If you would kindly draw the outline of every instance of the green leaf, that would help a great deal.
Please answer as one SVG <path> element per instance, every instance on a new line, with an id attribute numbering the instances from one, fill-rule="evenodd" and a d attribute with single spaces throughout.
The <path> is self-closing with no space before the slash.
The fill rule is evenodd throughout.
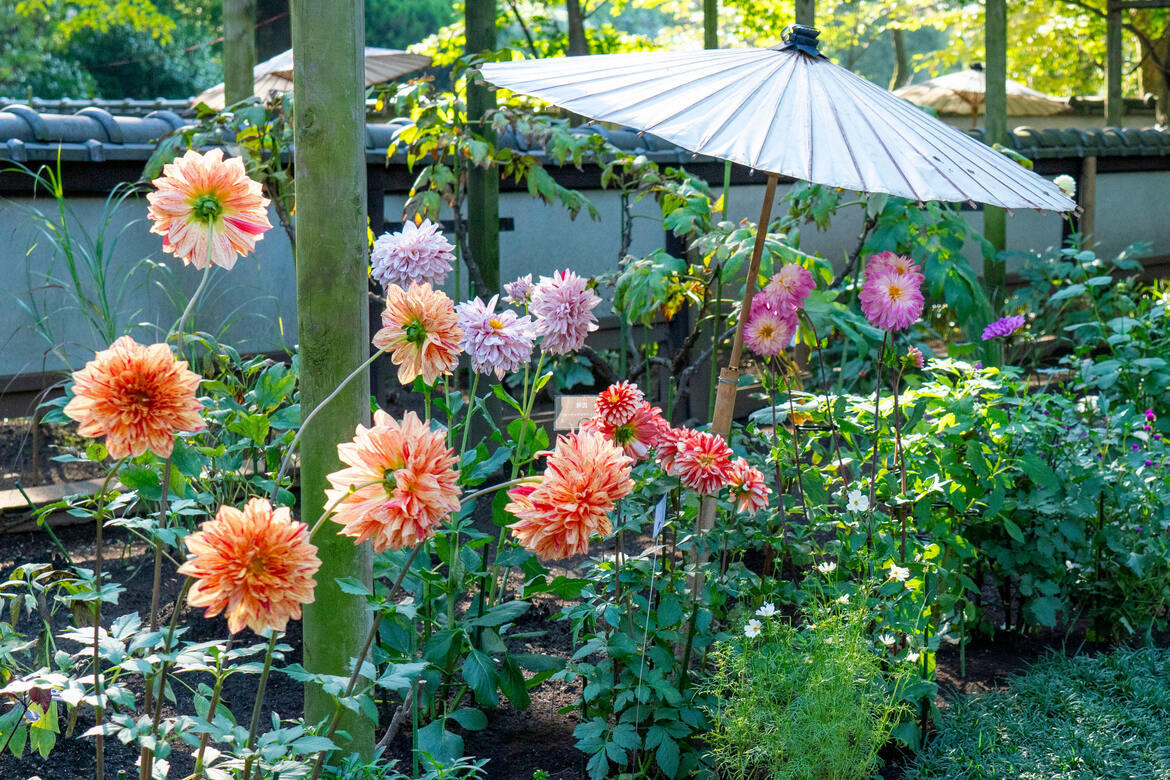
<path id="1" fill-rule="evenodd" d="M 679 748 L 677 742 L 673 739 L 669 737 L 664 737 L 656 752 L 656 760 L 661 771 L 669 778 L 674 778 L 678 772 L 679 762 Z"/>
<path id="2" fill-rule="evenodd" d="M 1025 543 L 1025 538 L 1023 532 L 1017 524 L 1009 518 L 1004 517 L 1003 523 L 1006 530 L 1011 538 L 1020 543 Z"/>
<path id="3" fill-rule="evenodd" d="M 513 621 L 518 617 L 526 613 L 532 604 L 525 601 L 511 601 L 495 606 L 482 616 L 473 619 L 470 624 L 474 626 L 496 626 Z"/>
<path id="4" fill-rule="evenodd" d="M 1045 488 L 1054 490 L 1060 487 L 1060 479 L 1042 458 L 1034 452 L 1030 452 L 1021 459 L 1020 466 L 1024 473 L 1028 475 L 1034 483 Z"/>
<path id="5" fill-rule="evenodd" d="M 479 650 L 472 648 L 463 664 L 461 672 L 463 679 L 467 682 L 477 701 L 483 706 L 496 707 L 499 703 L 497 692 L 496 674 L 493 662 L 486 654 Z"/>
<path id="6" fill-rule="evenodd" d="M 1053 596 L 1042 596 L 1042 597 L 1030 600 L 1027 604 L 1026 608 L 1034 617 L 1039 624 L 1045 627 L 1054 627 L 1056 623 L 1056 613 L 1064 608 L 1060 599 Z"/>
<path id="7" fill-rule="evenodd" d="M 352 577 L 342 577 L 335 580 L 340 590 L 344 593 L 352 595 L 367 596 L 371 595 L 369 589 L 359 579 Z"/>
<path id="8" fill-rule="evenodd" d="M 456 710 L 450 714 L 451 718 L 458 722 L 460 726 L 469 731 L 476 731 L 485 729 L 488 725 L 488 720 L 485 714 L 478 709 L 464 707 Z"/>
<path id="9" fill-rule="evenodd" d="M 265 444 L 269 430 L 269 421 L 267 415 L 262 414 L 241 415 L 227 423 L 226 428 L 230 431 L 242 436 L 259 445 Z"/>
<path id="10" fill-rule="evenodd" d="M 519 667 L 511 657 L 506 657 L 502 666 L 501 673 L 498 680 L 500 688 L 517 710 L 526 710 L 531 704 L 527 684 Z"/>

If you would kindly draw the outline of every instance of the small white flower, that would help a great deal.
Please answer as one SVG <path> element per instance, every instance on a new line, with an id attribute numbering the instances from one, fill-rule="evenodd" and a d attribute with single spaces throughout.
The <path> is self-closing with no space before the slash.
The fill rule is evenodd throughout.
<path id="1" fill-rule="evenodd" d="M 882 644 L 887 646 L 891 646 L 895 644 L 897 640 L 895 636 L 888 633 L 884 633 L 877 636 L 876 639 Z"/>
<path id="2" fill-rule="evenodd" d="M 895 580 L 900 582 L 904 582 L 910 577 L 910 570 L 905 567 L 901 567 L 895 564 L 891 563 L 889 569 L 888 579 Z"/>
<path id="3" fill-rule="evenodd" d="M 849 603 L 849 594 L 843 594 L 836 599 L 836 603 L 840 604 L 845 605 Z"/>
<path id="4" fill-rule="evenodd" d="M 917 663 L 920 658 L 920 653 L 916 651 L 907 653 L 906 660 L 911 663 Z"/>
<path id="5" fill-rule="evenodd" d="M 760 621 L 755 619 L 750 619 L 744 627 L 744 633 L 746 637 L 751 638 L 758 637 L 762 629 L 762 625 Z"/>
<path id="6" fill-rule="evenodd" d="M 755 615 L 763 617 L 770 617 L 775 615 L 777 611 L 773 603 L 771 602 L 765 602 L 761 607 L 756 610 Z M 756 620 L 751 622 L 757 622 Z"/>
<path id="7" fill-rule="evenodd" d="M 869 499 L 860 489 L 855 489 L 848 492 L 847 510 L 851 512 L 863 512 L 869 509 Z"/>
<path id="8" fill-rule="evenodd" d="M 1066 174 L 1062 174 L 1054 178 L 1053 181 L 1065 196 L 1070 198 L 1074 197 L 1076 190 L 1076 182 L 1074 178 Z"/>
<path id="9" fill-rule="evenodd" d="M 836 570 L 838 566 L 836 562 L 823 562 L 816 565 L 817 570 L 826 576 L 830 575 Z"/>

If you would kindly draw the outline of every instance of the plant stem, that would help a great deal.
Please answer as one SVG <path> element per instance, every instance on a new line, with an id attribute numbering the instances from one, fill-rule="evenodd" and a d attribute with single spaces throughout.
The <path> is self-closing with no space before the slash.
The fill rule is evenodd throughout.
<path id="1" fill-rule="evenodd" d="M 276 643 L 279 636 L 277 631 L 270 629 L 271 633 L 260 678 L 251 717 L 247 746 L 248 750 L 253 750 L 258 730 L 262 704 L 272 663 Z M 255 756 L 250 754 L 244 763 L 243 780 L 249 780 L 251 769 Z"/>
<path id="2" fill-rule="evenodd" d="M 151 605 L 150 609 L 149 626 L 151 633 L 158 630 L 158 606 L 161 581 L 162 543 L 157 534 L 152 541 L 154 552 Z M 158 524 L 159 528 L 165 527 L 167 518 L 169 483 L 172 465 L 173 452 L 167 456 L 164 468 L 162 480 Z M 144 695 L 144 714 L 150 713 L 152 705 L 153 683 L 148 683 Z"/>
<path id="3" fill-rule="evenodd" d="M 173 334 L 180 337 L 180 342 L 177 346 L 180 356 L 183 350 L 182 338 L 185 328 L 186 320 L 193 310 L 198 299 L 205 289 L 208 282 L 213 265 L 208 258 L 199 284 L 189 300 L 184 310 L 166 338 L 169 340 Z M 209 225 L 208 254 L 210 254 L 210 227 Z"/>
<path id="4" fill-rule="evenodd" d="M 100 625 L 101 621 L 103 545 L 102 533 L 106 507 L 106 497 L 108 489 L 117 471 L 127 458 L 123 457 L 115 463 L 107 475 L 97 496 L 98 506 L 95 512 L 96 531 L 95 540 L 95 561 L 94 572 L 96 595 L 94 606 L 94 616 L 92 657 L 95 697 L 95 726 L 99 727 L 103 725 L 102 687 L 100 667 Z M 104 780 L 104 736 L 99 732 L 96 736 L 96 763 L 95 780 Z"/>
<path id="5" fill-rule="evenodd" d="M 346 688 L 345 698 L 352 696 L 357 684 L 366 657 L 375 639 L 384 613 L 380 610 L 376 615 L 361 651 L 356 660 L 354 668 Z M 421 543 L 415 545 L 407 558 L 386 599 L 386 603 L 391 603 L 398 592 L 416 556 L 422 547 Z M 342 703 L 338 700 L 325 737 L 331 740 L 335 733 L 342 715 Z M 318 780 L 323 767 L 325 756 L 328 749 L 319 752 L 312 776 L 312 780 Z M 246 771 L 244 780 L 248 780 Z"/>
<path id="6" fill-rule="evenodd" d="M 476 398 L 476 394 L 479 378 L 479 372 L 473 373 L 472 383 L 470 389 L 467 412 L 465 416 L 462 434 L 462 439 L 459 452 L 461 456 L 466 449 L 471 419 Z"/>
<path id="7" fill-rule="evenodd" d="M 215 684 L 207 715 L 207 722 L 209 726 L 213 724 L 216 712 L 218 707 L 225 678 L 222 672 L 223 655 L 229 651 L 233 640 L 230 637 L 222 653 L 218 656 L 216 661 Z M 200 738 L 200 742 L 195 762 L 195 767 L 192 780 L 200 780 L 204 774 L 203 767 L 204 754 L 210 738 L 210 733 L 203 733 Z"/>
<path id="8" fill-rule="evenodd" d="M 877 474 L 877 461 L 880 432 L 880 397 L 882 374 L 886 346 L 889 339 L 888 331 L 884 336 L 879 352 L 875 390 L 875 394 L 873 447 L 871 460 L 870 491 L 867 518 L 867 551 L 871 548 L 873 535 L 872 524 L 875 507 Z"/>
<path id="9" fill-rule="evenodd" d="M 168 674 L 171 662 L 164 659 L 158 678 L 158 691 L 152 723 L 151 735 L 157 739 L 165 697 L 164 693 Z M 172 615 L 167 638 L 164 647 L 164 655 L 169 655 L 183 604 L 190 589 L 194 582 L 192 578 L 187 578 L 176 600 L 175 607 Z M 140 780 L 150 780 L 152 772 L 153 752 L 147 748 L 143 748 L 140 755 Z M 152 680 L 149 684 L 154 685 Z"/>
<path id="10" fill-rule="evenodd" d="M 379 350 L 360 365 L 350 374 L 304 418 L 282 461 L 279 469 L 274 479 L 270 499 L 271 503 L 275 503 L 280 483 L 285 475 L 293 455 L 300 440 L 312 419 L 334 399 L 354 378 L 360 374 L 383 353 Z"/>

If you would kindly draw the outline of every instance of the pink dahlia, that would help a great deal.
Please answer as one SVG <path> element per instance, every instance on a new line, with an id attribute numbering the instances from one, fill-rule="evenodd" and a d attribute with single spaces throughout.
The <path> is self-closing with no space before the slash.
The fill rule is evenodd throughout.
<path id="1" fill-rule="evenodd" d="M 602 300 L 589 290 L 585 279 L 568 270 L 556 272 L 551 278 L 542 276 L 532 295 L 530 310 L 536 318 L 536 334 L 542 337 L 541 347 L 546 352 L 553 354 L 571 354 L 583 346 L 588 333 L 597 329 L 597 321 L 592 311 Z"/>
<path id="2" fill-rule="evenodd" d="M 764 291 L 775 307 L 782 309 L 788 307 L 799 309 L 807 297 L 815 287 L 815 283 L 811 273 L 801 265 L 794 263 L 789 263 L 781 266 L 778 273 L 772 276 Z"/>
<path id="3" fill-rule="evenodd" d="M 506 295 L 505 302 L 511 305 L 526 306 L 530 303 L 532 295 L 535 289 L 532 279 L 532 274 L 527 274 L 518 278 L 514 281 L 504 285 L 504 291 Z"/>
<path id="4" fill-rule="evenodd" d="M 925 363 L 925 359 L 921 350 L 917 346 L 912 346 L 907 350 L 906 361 L 906 365 L 920 369 L 924 368 Z"/>
<path id="5" fill-rule="evenodd" d="M 732 465 L 731 461 L 732 451 L 723 438 L 715 433 L 693 431 L 675 444 L 676 452 L 669 473 L 679 478 L 685 486 L 697 492 L 707 494 L 716 492 L 730 480 Z"/>
<path id="6" fill-rule="evenodd" d="M 739 512 L 752 514 L 768 505 L 768 495 L 772 492 L 767 486 L 763 475 L 761 471 L 749 465 L 745 459 L 737 458 L 731 466 L 728 482 L 730 497 L 735 504 Z"/>
<path id="7" fill-rule="evenodd" d="M 889 331 L 905 329 L 918 320 L 923 311 L 924 303 L 921 287 L 924 278 L 914 263 L 910 262 L 905 272 L 880 268 L 876 274 L 871 270 L 867 270 L 860 297 L 861 307 L 868 320 L 877 327 Z"/>
<path id="8" fill-rule="evenodd" d="M 749 314 L 749 318 L 744 330 L 744 343 L 757 354 L 763 356 L 774 356 L 779 354 L 790 344 L 798 323 L 795 309 L 786 305 L 781 308 L 773 306 L 766 293 L 758 293 L 753 299 Z"/>
<path id="9" fill-rule="evenodd" d="M 644 403 L 644 394 L 638 386 L 627 381 L 613 384 L 598 394 L 596 406 L 596 416 L 604 423 L 608 425 L 617 425 L 629 420 Z"/>
<path id="10" fill-rule="evenodd" d="M 1012 315 L 1000 319 L 988 325 L 984 330 L 982 336 L 982 341 L 986 341 L 996 338 L 1002 338 L 1010 336 L 1024 326 L 1026 320 L 1024 315 Z"/>
<path id="11" fill-rule="evenodd" d="M 473 370 L 483 374 L 494 373 L 497 379 L 502 379 L 505 373 L 519 369 L 528 363 L 533 349 L 534 334 L 532 320 L 528 315 L 519 316 L 512 310 L 495 311 L 498 296 L 493 296 L 487 304 L 479 298 L 458 305 L 459 325 L 463 330 L 462 348 L 471 356 Z"/>
<path id="12" fill-rule="evenodd" d="M 582 430 L 596 431 L 609 439 L 622 448 L 624 455 L 639 461 L 648 457 L 650 448 L 656 446 L 663 431 L 665 421 L 661 414 L 661 410 L 643 401 L 637 409 L 626 419 L 620 423 L 608 422 L 600 416 L 594 417 L 582 424 Z"/>
<path id="13" fill-rule="evenodd" d="M 866 264 L 866 274 L 875 276 L 886 273 L 892 273 L 896 275 L 915 274 L 921 275 L 921 271 L 911 258 L 889 251 L 873 254 Z"/>
<path id="14" fill-rule="evenodd" d="M 427 219 L 416 226 L 412 221 L 407 221 L 399 233 L 384 233 L 375 243 L 371 254 L 372 274 L 385 287 L 395 284 L 407 289 L 411 283 L 426 283 L 436 287 L 442 285 L 455 262 L 454 247 L 443 235 L 438 225 Z"/>

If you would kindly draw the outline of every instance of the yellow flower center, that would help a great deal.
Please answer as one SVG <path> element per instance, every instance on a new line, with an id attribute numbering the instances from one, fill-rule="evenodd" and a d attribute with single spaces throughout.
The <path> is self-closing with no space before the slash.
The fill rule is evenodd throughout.
<path id="1" fill-rule="evenodd" d="M 897 302 L 903 297 L 904 291 L 897 285 L 891 284 L 888 288 L 887 294 L 891 302 Z"/>
<path id="2" fill-rule="evenodd" d="M 773 338 L 774 334 L 774 329 L 772 325 L 768 324 L 765 324 L 760 327 L 759 334 L 759 338 L 766 340 Z"/>
<path id="3" fill-rule="evenodd" d="M 493 329 L 497 331 L 501 330 L 505 327 L 503 322 L 498 319 L 493 317 L 489 321 L 489 326 Z"/>

